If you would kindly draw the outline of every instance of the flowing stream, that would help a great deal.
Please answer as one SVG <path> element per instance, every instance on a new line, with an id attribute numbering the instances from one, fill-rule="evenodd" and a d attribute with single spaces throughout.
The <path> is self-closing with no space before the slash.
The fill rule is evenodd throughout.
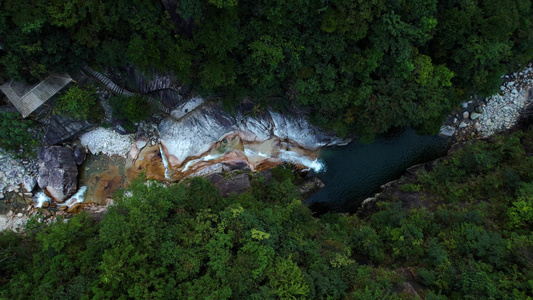
<path id="1" fill-rule="evenodd" d="M 338 147 L 328 147 L 320 150 L 318 157 L 325 165 L 325 169 L 316 174 L 324 182 L 325 187 L 306 201 L 316 211 L 354 212 L 364 199 L 379 191 L 380 186 L 401 176 L 406 168 L 416 164 L 429 161 L 445 155 L 447 150 L 447 139 L 437 136 L 421 136 L 411 129 L 377 137 L 373 143 L 367 144 L 355 141 L 346 146 Z"/>

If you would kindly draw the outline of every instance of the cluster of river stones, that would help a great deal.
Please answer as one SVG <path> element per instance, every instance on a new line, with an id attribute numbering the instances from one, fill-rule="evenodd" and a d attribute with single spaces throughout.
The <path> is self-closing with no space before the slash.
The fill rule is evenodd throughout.
<path id="1" fill-rule="evenodd" d="M 66 146 L 44 146 L 39 152 L 37 160 L 16 159 L 0 151 L 0 200 L 6 198 L 4 202 L 18 202 L 20 205 L 0 206 L 0 231 L 10 229 L 15 231 L 23 229 L 29 217 L 34 216 L 41 222 L 55 222 L 59 216 L 67 217 L 83 209 L 96 214 L 102 213 L 113 200 L 108 198 L 97 205 L 83 202 L 87 187 L 78 186 L 78 169 L 85 159 L 87 153 L 124 157 L 127 162 L 127 167 L 135 173 L 146 172 L 149 178 L 165 181 L 176 181 L 193 176 L 209 176 L 216 185 L 225 192 L 234 189 L 231 185 L 237 182 L 246 185 L 247 177 L 239 174 L 232 183 L 217 175 L 223 172 L 230 172 L 234 170 L 262 171 L 287 161 L 304 169 L 320 170 L 321 166 L 316 157 L 318 149 L 325 146 L 347 144 L 349 140 L 340 139 L 309 124 L 302 113 L 289 116 L 270 111 L 251 114 L 249 110 L 242 110 L 230 116 L 214 103 L 208 103 L 200 98 L 192 98 L 176 107 L 170 114 L 158 124 L 152 123 L 140 124 L 137 134 L 120 134 L 111 129 L 98 128 L 81 136 L 76 142 Z M 533 101 L 533 65 L 528 65 L 525 69 L 517 73 L 504 76 L 505 82 L 500 89 L 500 93 L 486 99 L 476 98 L 466 102 L 449 116 L 441 130 L 441 134 L 453 137 L 457 140 L 474 137 L 486 137 L 511 127 L 516 123 L 522 110 Z"/>
<path id="2" fill-rule="evenodd" d="M 77 188 L 78 166 L 85 160 L 86 154 L 85 149 L 80 147 L 75 148 L 55 146 L 41 148 L 38 154 L 38 160 L 15 159 L 4 152 L 0 153 L 0 185 L 2 192 L 0 196 L 3 201 L 0 207 L 0 231 L 10 229 L 15 231 L 24 229 L 29 217 L 35 217 L 37 222 L 51 223 L 56 221 L 59 216 L 67 218 L 85 208 L 89 211 L 101 212 L 101 208 L 83 203 L 84 197 L 87 187 Z"/>
<path id="3" fill-rule="evenodd" d="M 519 72 L 503 76 L 504 82 L 501 86 L 498 93 L 490 97 L 484 98 L 474 97 L 468 102 L 462 103 L 461 107 L 448 116 L 445 124 L 441 129 L 441 133 L 448 136 L 452 136 L 458 141 L 476 137 L 484 138 L 494 134 L 512 128 L 517 122 L 522 112 L 528 108 L 533 102 L 533 66 L 531 63 L 525 68 Z"/>

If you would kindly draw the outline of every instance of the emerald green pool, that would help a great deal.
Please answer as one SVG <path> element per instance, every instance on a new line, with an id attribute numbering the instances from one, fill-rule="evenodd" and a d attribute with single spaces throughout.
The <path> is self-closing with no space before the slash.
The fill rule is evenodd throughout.
<path id="1" fill-rule="evenodd" d="M 399 178 L 408 167 L 420 163 L 429 161 L 445 155 L 448 147 L 447 139 L 439 136 L 420 136 L 412 128 L 377 137 L 373 143 L 366 144 L 356 140 L 346 146 L 325 148 L 319 151 L 319 158 L 326 165 L 325 170 L 316 174 L 324 183 L 326 187 L 304 202 L 310 204 L 311 208 L 339 212 L 355 212 L 363 200 L 379 191 L 380 186 L 392 180 Z"/>

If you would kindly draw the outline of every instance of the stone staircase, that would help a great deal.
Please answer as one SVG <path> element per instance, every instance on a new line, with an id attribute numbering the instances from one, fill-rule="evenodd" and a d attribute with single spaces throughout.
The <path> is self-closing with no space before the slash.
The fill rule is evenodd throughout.
<path id="1" fill-rule="evenodd" d="M 93 69 L 88 66 L 84 66 L 83 70 L 86 74 L 96 80 L 112 93 L 118 95 L 122 95 L 130 97 L 136 94 L 121 87 L 116 84 L 110 79 L 101 73 Z M 145 96 L 148 102 L 155 107 L 161 112 L 167 115 L 170 115 L 170 110 L 162 104 L 159 100 L 149 96 Z"/>

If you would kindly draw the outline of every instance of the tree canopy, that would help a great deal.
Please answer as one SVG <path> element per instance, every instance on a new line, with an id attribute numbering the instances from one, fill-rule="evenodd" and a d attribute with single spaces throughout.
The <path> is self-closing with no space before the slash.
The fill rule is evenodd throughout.
<path id="1" fill-rule="evenodd" d="M 466 146 L 429 172 L 421 170 L 416 178 L 403 178 L 398 193 L 383 193 L 374 209 L 358 215 L 327 214 L 315 219 L 307 206 L 301 203 L 298 191 L 291 182 L 296 178 L 284 169 L 273 169 L 271 179 L 255 176 L 249 190 L 242 194 L 224 197 L 204 178 L 193 178 L 186 182 L 167 186 L 140 178 L 127 189 L 114 196 L 117 205 L 110 207 L 101 223 L 82 213 L 65 223 L 60 221 L 49 226 L 31 220 L 24 236 L 8 232 L 0 232 L 0 296 L 9 299 L 86 298 L 229 299 L 418 299 L 412 290 L 424 299 L 525 299 L 532 296 L 533 254 L 533 173 L 533 130 Z M 408 204 L 414 196 L 420 199 L 420 206 Z"/>
<path id="2" fill-rule="evenodd" d="M 462 100 L 474 93 L 485 95 L 495 92 L 504 72 L 517 70 L 533 58 L 532 8 L 530 0 L 356 0 L 306 0 L 284 1 L 213 0 L 117 1 L 112 2 L 69 0 L 1 0 L 0 5 L 0 39 L 5 49 L 0 59 L 3 75 L 18 78 L 39 77 L 48 72 L 72 69 L 85 62 L 102 67 L 120 67 L 129 62 L 144 71 L 169 72 L 177 76 L 183 83 L 192 83 L 198 93 L 221 96 L 231 107 L 247 96 L 260 104 L 308 107 L 315 123 L 343 134 L 357 134 L 367 138 L 396 126 L 411 126 L 422 132 L 435 132 L 445 115 Z"/>

